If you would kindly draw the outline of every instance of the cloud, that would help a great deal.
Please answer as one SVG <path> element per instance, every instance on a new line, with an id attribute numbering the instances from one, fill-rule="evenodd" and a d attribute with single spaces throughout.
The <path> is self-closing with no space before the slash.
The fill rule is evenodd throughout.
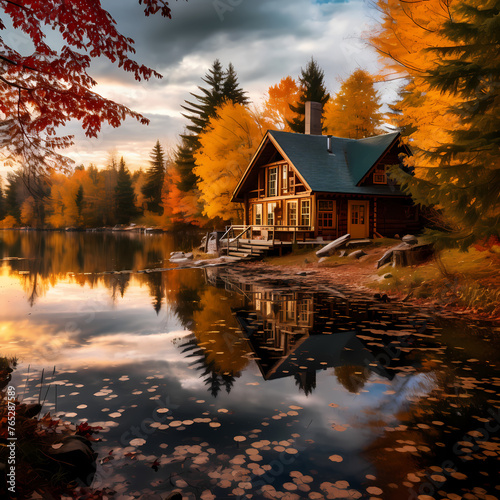
<path id="1" fill-rule="evenodd" d="M 152 120 L 148 128 L 128 119 L 118 130 L 104 127 L 100 138 L 96 141 L 87 140 L 80 128 L 72 124 L 68 129 L 69 133 L 75 133 L 76 145 L 67 153 L 79 163 L 92 161 L 98 165 L 105 165 L 107 151 L 114 149 L 130 159 L 132 169 L 143 163 L 157 138 L 165 145 L 174 144 L 187 123 L 181 114 L 181 105 L 199 85 L 204 85 L 202 79 L 217 57 L 225 67 L 232 61 L 238 74 L 239 82 L 256 104 L 260 104 L 267 88 L 289 74 L 295 78 L 313 55 L 325 72 L 326 83 L 332 93 L 339 89 L 339 78 L 345 78 L 358 66 L 373 72 L 377 70 L 376 53 L 361 40 L 361 33 L 368 29 L 377 13 L 363 1 L 291 0 L 195 0 L 171 2 L 172 20 L 158 16 L 144 17 L 137 0 L 123 0 L 118 4 L 111 0 L 104 0 L 103 4 L 115 18 L 120 31 L 135 40 L 135 59 L 161 72 L 165 78 L 138 83 L 134 78 L 106 60 L 100 59 L 93 62 L 90 73 L 100 83 L 94 90 L 148 116 Z M 390 89 L 386 92 L 381 84 L 383 96 L 394 96 Z"/>

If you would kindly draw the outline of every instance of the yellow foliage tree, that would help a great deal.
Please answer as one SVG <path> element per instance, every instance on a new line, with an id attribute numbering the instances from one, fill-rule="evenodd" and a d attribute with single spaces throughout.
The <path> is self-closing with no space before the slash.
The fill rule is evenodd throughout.
<path id="1" fill-rule="evenodd" d="M 339 137 L 358 139 L 376 135 L 382 120 L 379 111 L 381 104 L 378 94 L 374 88 L 374 79 L 369 73 L 361 69 L 357 69 L 346 79 L 342 83 L 340 90 L 334 98 L 329 100 L 325 106 L 323 125 L 327 133 Z"/>
<path id="2" fill-rule="evenodd" d="M 207 130 L 199 136 L 201 147 L 195 155 L 196 167 L 193 172 L 199 177 L 198 186 L 204 206 L 203 213 L 210 218 L 219 217 L 229 220 L 242 221 L 242 205 L 230 202 L 233 191 L 246 168 L 265 132 L 271 125 L 270 121 L 256 112 L 252 112 L 245 106 L 228 102 L 217 109 L 217 116 L 211 119 Z"/>
<path id="3" fill-rule="evenodd" d="M 290 109 L 290 105 L 296 106 L 300 95 L 299 87 L 292 77 L 288 76 L 281 79 L 280 83 L 269 87 L 266 100 L 264 106 L 264 114 L 275 124 L 278 129 L 286 131 L 292 131 L 288 123 L 299 115 Z"/>

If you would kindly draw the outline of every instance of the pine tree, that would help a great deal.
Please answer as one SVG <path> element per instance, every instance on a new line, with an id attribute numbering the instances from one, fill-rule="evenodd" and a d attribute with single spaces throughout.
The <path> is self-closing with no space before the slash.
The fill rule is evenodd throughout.
<path id="1" fill-rule="evenodd" d="M 78 212 L 78 218 L 81 219 L 82 212 L 84 204 L 84 189 L 82 184 L 80 184 L 75 197 L 75 201 Z"/>
<path id="2" fill-rule="evenodd" d="M 378 95 L 374 88 L 372 75 L 361 69 L 357 69 L 347 79 L 343 81 L 340 90 L 335 97 L 326 104 L 324 112 L 324 125 L 327 133 L 339 137 L 359 139 L 375 135 L 378 131 L 381 123 L 381 115 L 378 111 L 381 105 Z"/>
<path id="3" fill-rule="evenodd" d="M 135 199 L 135 195 L 131 176 L 129 171 L 125 164 L 123 157 L 122 156 L 119 166 L 117 180 L 117 184 L 115 188 L 115 196 L 116 220 L 118 224 L 129 224 L 132 218 L 138 214 L 134 203 Z"/>
<path id="4" fill-rule="evenodd" d="M 500 32 L 498 28 L 499 0 L 465 0 L 454 3 L 445 8 L 437 1 L 422 5 L 407 4 L 401 13 L 401 6 L 380 0 L 384 18 L 383 30 L 372 39 L 381 54 L 392 56 L 388 66 L 410 77 L 410 82 L 405 88 L 403 98 L 397 106 L 400 113 L 399 122 L 405 125 L 414 155 L 406 161 L 415 171 L 414 177 L 396 169 L 392 173 L 416 202 L 434 208 L 440 216 L 441 229 L 432 231 L 436 242 L 442 246 L 458 246 L 465 250 L 473 242 L 494 236 L 498 238 L 500 224 L 500 137 L 498 133 L 500 126 L 500 61 L 499 56 Z M 408 46 L 413 60 L 407 61 Z M 424 29 L 433 22 L 433 30 Z"/>
<path id="5" fill-rule="evenodd" d="M 245 105 L 249 104 L 249 100 L 247 96 L 245 91 L 239 86 L 237 75 L 233 65 L 230 62 L 225 73 L 225 78 L 223 86 L 223 97 L 224 101 L 230 101 L 236 104 L 240 104 Z"/>
<path id="6" fill-rule="evenodd" d="M 158 139 L 150 155 L 150 167 L 146 173 L 146 181 L 142 188 L 142 193 L 146 200 L 148 210 L 159 214 L 164 213 L 161 204 L 161 194 L 165 173 L 165 155 Z"/>
<path id="7" fill-rule="evenodd" d="M 296 105 L 290 104 L 290 110 L 300 115 L 287 123 L 292 131 L 298 133 L 305 133 L 305 103 L 309 101 L 322 103 L 323 107 L 329 101 L 330 96 L 326 89 L 324 81 L 324 72 L 312 57 L 311 61 L 307 64 L 306 68 L 301 70 L 301 74 L 299 78 L 300 86 L 300 95 Z"/>
<path id="8" fill-rule="evenodd" d="M 8 173 L 7 176 L 8 185 L 6 189 L 6 193 L 5 197 L 6 201 L 6 207 L 7 215 L 10 215 L 15 218 L 18 223 L 20 223 L 21 217 L 21 203 L 19 199 L 20 189 L 22 185 L 22 181 L 21 176 L 17 173 Z"/>
<path id="9" fill-rule="evenodd" d="M 180 180 L 177 186 L 182 193 L 192 193 L 196 191 L 197 176 L 193 173 L 196 166 L 194 156 L 200 147 L 199 136 L 206 129 L 210 119 L 216 117 L 216 111 L 225 101 L 231 101 L 237 104 L 248 104 L 248 98 L 239 85 L 236 72 L 231 62 L 225 72 L 220 62 L 217 58 L 203 79 L 207 87 L 198 86 L 199 94 L 190 93 L 198 102 L 186 101 L 182 108 L 189 113 L 183 114 L 191 123 L 185 127 L 189 133 L 181 136 L 181 143 L 176 151 L 175 164 Z M 192 206 L 192 212 L 196 212 L 198 208 Z"/>
<path id="10" fill-rule="evenodd" d="M 6 215 L 6 203 L 2 187 L 1 183 L 0 186 L 0 221 L 4 219 Z"/>

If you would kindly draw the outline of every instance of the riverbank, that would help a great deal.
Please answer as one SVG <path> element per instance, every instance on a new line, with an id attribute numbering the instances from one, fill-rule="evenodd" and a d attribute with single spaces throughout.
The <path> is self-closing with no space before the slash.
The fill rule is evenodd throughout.
<path id="1" fill-rule="evenodd" d="M 334 286 L 339 283 L 353 291 L 368 293 L 383 300 L 402 301 L 429 309 L 441 315 L 465 315 L 480 319 L 500 320 L 500 248 L 495 246 L 486 250 L 471 249 L 466 253 L 455 250 L 442 251 L 439 255 L 425 263 L 417 266 L 398 268 L 387 265 L 377 270 L 376 263 L 384 253 L 399 241 L 384 239 L 361 248 L 367 254 L 359 258 L 346 256 L 340 258 L 338 250 L 334 256 L 322 259 L 315 256 L 316 249 L 297 249 L 291 254 L 281 257 L 268 257 L 262 261 L 245 263 L 245 268 L 266 273 L 300 277 L 313 284 L 320 283 L 325 286 Z"/>

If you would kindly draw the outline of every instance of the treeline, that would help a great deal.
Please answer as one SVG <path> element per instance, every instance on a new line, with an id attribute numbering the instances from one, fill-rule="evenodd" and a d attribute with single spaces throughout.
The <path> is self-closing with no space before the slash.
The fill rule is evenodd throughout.
<path id="1" fill-rule="evenodd" d="M 231 194 L 267 129 L 304 132 L 305 101 L 316 101 L 324 104 L 324 132 L 357 139 L 378 133 L 382 118 L 378 111 L 381 106 L 372 75 L 359 69 L 342 83 L 340 92 L 333 98 L 326 88 L 324 72 L 312 57 L 297 79 L 288 76 L 269 88 L 260 105 L 251 104 L 246 93 L 241 87 L 234 67 L 230 63 L 225 70 L 217 59 L 202 79 L 203 83 L 181 107 L 187 124 L 176 148 L 166 152 L 158 141 L 151 151 L 148 168 L 130 172 L 123 158 L 110 160 L 107 167 L 99 170 L 94 166 L 80 166 L 66 174 L 54 172 L 42 178 L 26 179 L 20 171 L 8 174 L 6 192 L 0 192 L 0 223 L 3 227 L 30 226 L 58 228 L 72 226 L 93 227 L 135 223 L 171 228 L 180 222 L 199 226 L 220 224 L 224 221 L 240 222 L 242 214 L 241 206 L 230 202 Z M 340 121 L 336 118 L 341 114 L 351 117 Z"/>

